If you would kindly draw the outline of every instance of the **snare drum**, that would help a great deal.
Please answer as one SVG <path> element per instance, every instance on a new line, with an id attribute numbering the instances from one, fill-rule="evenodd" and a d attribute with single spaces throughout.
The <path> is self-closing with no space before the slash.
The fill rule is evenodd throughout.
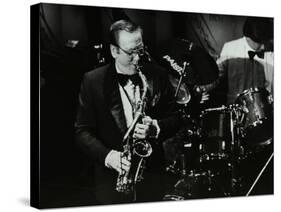
<path id="1" fill-rule="evenodd" d="M 239 120 L 242 130 L 242 137 L 248 144 L 253 145 L 262 145 L 267 143 L 272 140 L 273 132 L 273 105 L 272 107 L 273 100 L 269 93 L 266 89 L 253 88 L 246 90 L 237 96 L 236 103 L 240 105 L 242 110 L 241 116 L 240 116 Z"/>

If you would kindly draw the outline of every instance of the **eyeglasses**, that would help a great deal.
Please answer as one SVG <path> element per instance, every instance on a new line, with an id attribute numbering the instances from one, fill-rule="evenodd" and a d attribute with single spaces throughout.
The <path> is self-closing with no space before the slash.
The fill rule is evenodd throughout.
<path id="1" fill-rule="evenodd" d="M 145 54 L 145 50 L 148 48 L 145 46 L 141 46 L 140 48 L 133 50 L 129 52 L 126 50 L 125 50 L 119 46 L 117 44 L 116 46 L 120 49 L 126 54 L 130 57 L 135 57 L 136 55 L 141 56 L 143 56 Z"/>

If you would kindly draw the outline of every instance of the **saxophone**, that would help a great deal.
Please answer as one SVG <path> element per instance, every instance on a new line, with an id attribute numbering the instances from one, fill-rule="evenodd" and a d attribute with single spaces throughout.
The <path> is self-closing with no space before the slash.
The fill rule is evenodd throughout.
<path id="1" fill-rule="evenodd" d="M 127 160 L 131 162 L 129 170 L 118 175 L 116 187 L 116 191 L 121 192 L 126 194 L 135 193 L 135 189 L 136 183 L 141 181 L 143 178 L 142 174 L 145 167 L 145 158 L 150 156 L 152 152 L 152 148 L 150 143 L 146 140 L 137 139 L 133 138 L 133 134 L 136 124 L 140 122 L 145 115 L 144 111 L 146 106 L 147 96 L 146 98 L 148 87 L 146 78 L 141 71 L 138 64 L 137 69 L 138 73 L 142 82 L 143 87 L 142 90 L 142 94 L 140 100 L 137 104 L 134 120 L 125 134 L 123 138 L 123 150 L 122 157 L 126 157 Z"/>

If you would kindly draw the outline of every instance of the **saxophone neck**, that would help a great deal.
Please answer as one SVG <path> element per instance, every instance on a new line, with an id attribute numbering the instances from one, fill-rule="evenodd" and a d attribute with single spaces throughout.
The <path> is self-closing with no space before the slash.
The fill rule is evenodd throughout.
<path id="1" fill-rule="evenodd" d="M 146 97 L 148 89 L 148 83 L 146 77 L 143 73 L 141 69 L 142 69 L 142 66 L 138 65 L 136 65 L 136 68 L 142 83 L 142 90 L 141 101 L 140 99 L 141 103 L 144 103 L 146 101 Z"/>
<path id="2" fill-rule="evenodd" d="M 129 128 L 125 134 L 123 138 L 123 142 L 125 142 L 129 137 L 132 132 L 133 134 L 133 131 L 135 127 L 135 126 L 138 122 L 141 117 L 142 117 L 142 113 L 139 111 L 137 111 L 135 115 L 135 117 Z"/>

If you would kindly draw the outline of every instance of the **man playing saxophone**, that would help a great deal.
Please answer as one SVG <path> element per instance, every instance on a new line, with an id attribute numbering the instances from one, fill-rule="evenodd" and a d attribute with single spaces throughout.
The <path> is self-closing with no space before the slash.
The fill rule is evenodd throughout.
<path id="1" fill-rule="evenodd" d="M 125 203 L 135 201 L 152 201 L 161 200 L 165 191 L 161 191 L 163 188 L 163 176 L 160 172 L 164 166 L 164 156 L 160 140 L 173 134 L 179 127 L 181 119 L 178 113 L 174 112 L 174 105 L 173 90 L 164 71 L 160 67 L 155 64 L 151 63 L 142 62 L 143 58 L 148 57 L 143 40 L 143 32 L 140 26 L 136 25 L 130 21 L 125 20 L 121 20 L 112 24 L 110 30 L 110 51 L 113 58 L 114 62 L 86 73 L 82 82 L 81 86 L 76 124 L 76 131 L 77 141 L 79 145 L 88 155 L 91 161 L 94 165 L 94 191 L 97 202 L 101 204 L 120 203 Z M 136 196 L 132 193 L 121 192 L 116 189 L 117 182 L 117 178 L 127 172 L 131 169 L 131 159 L 125 155 L 125 146 L 126 134 L 128 130 L 133 140 L 138 141 L 146 140 L 150 144 L 153 151 L 151 155 L 147 159 L 143 177 L 144 179 L 139 189 Z M 139 106 L 143 107 L 141 116 L 135 124 L 136 116 L 140 113 Z M 154 189 L 153 186 L 158 184 L 158 188 Z M 145 106 L 143 103 L 145 99 Z"/>

